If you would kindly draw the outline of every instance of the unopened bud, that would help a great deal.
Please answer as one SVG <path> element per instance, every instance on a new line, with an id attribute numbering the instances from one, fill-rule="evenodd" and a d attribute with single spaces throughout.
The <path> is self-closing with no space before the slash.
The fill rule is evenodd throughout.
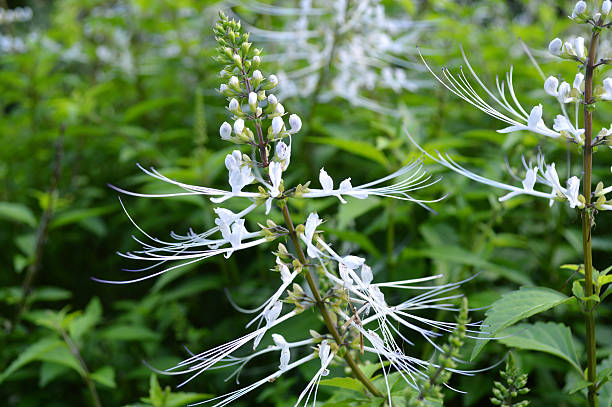
<path id="1" fill-rule="evenodd" d="M 587 11 L 587 6 L 586 2 L 581 0 L 576 3 L 573 11 L 571 17 L 573 19 L 577 19 L 575 18 L 579 17 L 582 19 L 589 16 L 586 15 Z"/>
<path id="2" fill-rule="evenodd" d="M 301 120 L 299 116 L 295 114 L 291 114 L 289 118 L 290 130 L 291 133 L 295 133 L 297 132 L 301 129 L 302 125 L 302 124 Z"/>
<path id="3" fill-rule="evenodd" d="M 612 7 L 612 2 L 609 0 L 605 0 L 602 4 L 601 8 L 601 12 L 602 14 L 607 16 L 609 14 Z"/>
<path id="4" fill-rule="evenodd" d="M 234 98 L 233 97 L 230 101 L 229 105 L 228 107 L 231 112 L 235 112 L 239 110 L 240 107 L 238 101 Z"/>
<path id="5" fill-rule="evenodd" d="M 248 103 L 250 108 L 252 112 L 255 112 L 257 108 L 257 94 L 254 92 L 250 92 L 248 98 Z"/>
<path id="6" fill-rule="evenodd" d="M 557 90 L 559 82 L 557 78 L 553 76 L 549 76 L 546 80 L 544 84 L 544 89 L 547 94 L 551 96 L 555 96 L 559 95 Z"/>
<path id="7" fill-rule="evenodd" d="M 225 122 L 221 125 L 220 129 L 220 133 L 221 139 L 226 140 L 230 140 L 231 138 L 231 133 L 232 129 L 230 124 L 226 122 Z"/>
<path id="8" fill-rule="evenodd" d="M 548 49 L 550 53 L 556 56 L 559 56 L 561 52 L 562 46 L 563 44 L 561 39 L 559 38 L 554 38 L 550 43 Z"/>
<path id="9" fill-rule="evenodd" d="M 235 89 L 235 90 L 239 90 L 240 88 L 240 84 L 238 79 L 236 76 L 232 76 L 229 81 L 228 83 L 229 87 Z"/>
<path id="10" fill-rule="evenodd" d="M 235 121 L 234 126 L 234 131 L 236 135 L 241 135 L 243 132 L 245 126 L 244 121 L 243 119 L 239 119 Z"/>
<path id="11" fill-rule="evenodd" d="M 284 125 L 284 123 L 281 117 L 273 117 L 271 126 L 272 132 L 273 135 L 278 135 L 281 131 Z"/>

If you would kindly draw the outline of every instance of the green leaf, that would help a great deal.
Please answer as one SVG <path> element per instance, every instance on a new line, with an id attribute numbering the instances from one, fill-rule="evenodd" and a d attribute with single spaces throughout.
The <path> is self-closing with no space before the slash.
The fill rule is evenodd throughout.
<path id="1" fill-rule="evenodd" d="M 74 209 L 63 212 L 60 214 L 56 215 L 50 224 L 50 228 L 54 229 L 59 227 L 73 223 L 82 221 L 86 219 L 103 215 L 117 210 L 116 205 L 112 205 L 108 206 L 91 208 Z"/>
<path id="2" fill-rule="evenodd" d="M 363 392 L 362 391 L 363 386 L 359 380 L 353 378 L 347 377 L 343 378 L 339 377 L 329 379 L 321 380 L 320 384 L 326 386 L 334 387 L 352 390 L 359 392 Z"/>
<path id="3" fill-rule="evenodd" d="M 486 260 L 481 256 L 456 246 L 451 246 L 442 245 L 418 250 L 407 249 L 402 252 L 402 258 L 407 259 L 417 257 L 426 257 L 435 260 L 447 261 L 451 263 L 460 264 L 471 266 L 476 268 L 493 272 L 513 282 L 525 285 L 532 284 L 531 279 L 523 273 L 517 270 L 495 264 Z"/>
<path id="4" fill-rule="evenodd" d="M 167 98 L 149 99 L 134 105 L 127 109 L 126 110 L 123 117 L 123 121 L 127 123 L 132 121 L 149 112 L 160 109 L 173 104 L 180 102 L 180 98 L 173 97 L 171 98 Z"/>
<path id="5" fill-rule="evenodd" d="M 77 361 L 68 349 L 67 345 L 60 339 L 53 337 L 45 337 L 26 348 L 9 366 L 0 376 L 0 384 L 13 373 L 22 367 L 34 361 L 43 361 L 57 363 L 72 368 L 82 374 L 84 373 Z"/>
<path id="6" fill-rule="evenodd" d="M 489 340 L 488 337 L 496 337 L 500 331 L 512 325 L 521 320 L 564 303 L 572 299 L 574 297 L 568 297 L 563 294 L 548 288 L 540 287 L 522 287 L 521 289 L 504 294 L 501 298 L 492 304 L 490 309 L 485 313 L 486 317 L 482 325 L 480 338 L 477 340 L 471 356 L 471 361 L 478 355 Z"/>
<path id="7" fill-rule="evenodd" d="M 612 407 L 612 382 L 606 382 L 600 387 L 599 392 L 599 407 Z M 610 356 L 603 360 L 597 367 L 598 371 L 605 371 L 610 368 L 612 368 L 612 356 Z"/>
<path id="8" fill-rule="evenodd" d="M 180 392 L 178 393 L 170 393 L 167 398 L 164 407 L 182 407 L 190 404 L 196 402 L 212 398 L 214 395 L 203 393 L 196 393 Z"/>
<path id="9" fill-rule="evenodd" d="M 576 382 L 571 385 L 567 390 L 570 395 L 575 393 L 586 388 L 591 385 L 591 382 L 581 378 L 579 378 Z"/>
<path id="10" fill-rule="evenodd" d="M 128 341 L 155 341 L 159 339 L 159 334 L 143 326 L 125 325 L 116 325 L 105 329 L 100 333 L 100 337 L 111 340 Z"/>
<path id="11" fill-rule="evenodd" d="M 36 227 L 36 219 L 33 214 L 31 210 L 26 206 L 18 203 L 6 202 L 0 202 L 0 219 L 4 219 L 17 222 L 24 223 L 32 227 Z"/>
<path id="12" fill-rule="evenodd" d="M 114 369 L 110 366 L 104 366 L 91 374 L 90 378 L 102 385 L 111 388 L 116 388 L 115 378 L 115 374 Z"/>
<path id="13" fill-rule="evenodd" d="M 356 140 L 351 140 L 334 138 L 309 136 L 305 138 L 305 141 L 312 143 L 323 144 L 333 146 L 345 151 L 355 154 L 379 163 L 386 167 L 388 165 L 388 161 L 385 155 L 375 147 L 367 142 Z"/>
<path id="14" fill-rule="evenodd" d="M 38 383 L 41 388 L 45 386 L 52 381 L 59 377 L 64 376 L 71 371 L 67 366 L 54 363 L 50 362 L 42 362 L 39 372 L 39 381 Z"/>
<path id="15" fill-rule="evenodd" d="M 83 313 L 75 318 L 69 325 L 68 329 L 71 336 L 76 342 L 80 341 L 81 337 L 99 323 L 102 316 L 102 308 L 100 300 L 95 296 L 89 303 Z"/>
<path id="16" fill-rule="evenodd" d="M 535 350 L 551 354 L 560 357 L 568 362 L 582 375 L 583 372 L 579 361 L 572 337 L 572 333 L 570 328 L 561 323 L 547 322 L 538 322 L 534 324 L 518 324 L 499 333 L 503 336 L 508 336 L 498 340 L 502 343 L 510 347 L 514 347 L 522 349 Z"/>

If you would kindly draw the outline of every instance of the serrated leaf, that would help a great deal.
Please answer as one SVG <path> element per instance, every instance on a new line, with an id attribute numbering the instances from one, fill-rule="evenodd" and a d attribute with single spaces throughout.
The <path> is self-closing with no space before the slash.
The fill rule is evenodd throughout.
<path id="1" fill-rule="evenodd" d="M 488 337 L 496 337 L 500 331 L 514 324 L 519 321 L 564 303 L 572 299 L 574 297 L 568 297 L 563 294 L 548 288 L 540 287 L 522 287 L 521 289 L 504 294 L 501 298 L 492 304 L 490 309 L 485 313 L 486 317 L 482 324 L 480 337 L 476 342 L 471 357 L 471 361 L 478 355 L 489 340 Z"/>
<path id="2" fill-rule="evenodd" d="M 508 336 L 498 340 L 507 346 L 530 350 L 535 350 L 551 354 L 560 357 L 568 362 L 582 375 L 582 371 L 573 340 L 570 328 L 561 323 L 547 322 L 538 322 L 534 324 L 519 324 L 509 328 L 501 332 L 501 336 Z"/>
<path id="3" fill-rule="evenodd" d="M 362 392 L 362 388 L 363 386 L 359 380 L 353 378 L 347 377 L 343 378 L 339 377 L 329 379 L 321 380 L 320 383 L 321 385 L 340 388 L 352 390 L 359 392 Z"/>
<path id="4" fill-rule="evenodd" d="M 36 219 L 33 214 L 31 210 L 26 206 L 22 204 L 9 202 L 0 202 L 0 219 L 4 219 L 12 221 L 26 224 L 32 227 L 36 227 Z"/>
<path id="5" fill-rule="evenodd" d="M 94 372 L 90 375 L 91 379 L 102 385 L 111 388 L 116 388 L 115 378 L 115 374 L 114 369 L 110 366 L 104 366 Z"/>

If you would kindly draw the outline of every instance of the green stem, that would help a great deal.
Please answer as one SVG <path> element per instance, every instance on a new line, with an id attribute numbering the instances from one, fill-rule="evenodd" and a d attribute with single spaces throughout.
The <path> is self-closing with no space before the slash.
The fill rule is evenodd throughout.
<path id="1" fill-rule="evenodd" d="M 69 348 L 71 353 L 74 355 L 85 374 L 83 377 L 87 385 L 92 398 L 93 403 L 95 407 L 103 407 L 100 399 L 88 368 L 85 362 L 80 353 L 78 348 L 66 331 L 60 327 L 58 327 L 59 332 Z"/>
<path id="2" fill-rule="evenodd" d="M 594 294 L 591 236 L 593 216 L 591 208 L 591 199 L 592 155 L 593 151 L 592 144 L 592 113 L 591 109 L 593 88 L 593 80 L 597 41 L 599 36 L 599 31 L 596 27 L 593 31 L 589 48 L 588 60 L 585 69 L 584 116 L 585 139 L 583 153 L 583 169 L 584 173 L 583 188 L 583 195 L 585 199 L 585 206 L 582 212 L 582 229 L 585 276 L 585 293 L 587 298 Z M 585 320 L 586 324 L 586 340 L 588 381 L 592 383 L 588 389 L 588 402 L 590 407 L 599 407 L 596 381 L 597 375 L 596 370 L 597 366 L 595 332 L 594 313 L 594 305 L 591 300 L 587 300 Z"/>
<path id="3" fill-rule="evenodd" d="M 310 271 L 307 267 L 308 262 L 300 244 L 299 239 L 291 218 L 286 202 L 282 207 L 282 213 L 292 241 L 300 261 L 305 267 L 305 277 L 314 297 L 318 308 L 331 335 L 339 346 L 343 345 L 342 339 L 338 332 L 334 323 L 326 308 L 317 286 Z M 379 390 L 374 386 L 361 370 L 348 351 L 344 354 L 344 358 L 358 380 L 376 397 L 383 397 Z M 253 120 L 255 126 L 259 151 L 262 165 L 265 169 L 269 164 L 266 147 L 268 143 L 264 140 L 260 117 Z M 253 90 L 248 79 L 247 72 L 242 68 L 241 72 L 246 90 L 248 95 Z M 234 53 L 238 52 L 234 47 Z M 268 181 L 271 182 L 268 175 Z"/>

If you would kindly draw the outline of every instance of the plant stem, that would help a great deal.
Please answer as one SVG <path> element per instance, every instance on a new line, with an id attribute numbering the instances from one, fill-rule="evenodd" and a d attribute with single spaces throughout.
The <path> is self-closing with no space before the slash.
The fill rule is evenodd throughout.
<path id="1" fill-rule="evenodd" d="M 342 340 L 326 308 L 317 286 L 310 271 L 307 267 L 308 261 L 301 247 L 298 236 L 292 221 L 286 202 L 282 207 L 282 213 L 292 241 L 300 261 L 305 267 L 305 277 L 314 297 L 318 308 L 330 333 L 338 345 L 342 346 Z M 377 397 L 383 397 L 380 392 L 370 381 L 365 375 L 347 351 L 343 357 L 355 375 L 372 394 Z M 258 141 L 258 145 L 262 166 L 266 168 L 269 164 L 267 155 L 266 144 L 263 137 L 260 118 L 256 118 L 254 121 Z M 242 69 L 243 79 L 248 95 L 251 91 L 251 86 L 247 77 L 246 72 Z"/>
<path id="2" fill-rule="evenodd" d="M 584 116 L 585 138 L 583 152 L 583 195 L 585 199 L 585 206 L 582 212 L 582 228 L 585 275 L 585 293 L 587 298 L 594 294 L 591 237 L 593 214 L 591 207 L 591 195 L 592 155 L 593 151 L 592 142 L 592 113 L 591 109 L 593 88 L 593 80 L 597 41 L 599 36 L 599 31 L 596 27 L 593 31 L 589 48 L 588 59 L 585 69 Z M 590 407 L 598 407 L 597 385 L 596 381 L 597 375 L 596 370 L 597 366 L 594 317 L 594 305 L 592 300 L 586 300 L 586 340 L 588 381 L 592 383 L 588 388 L 588 402 Z"/>
<path id="3" fill-rule="evenodd" d="M 66 331 L 62 328 L 58 327 L 59 332 L 69 348 L 71 353 L 74 355 L 85 374 L 84 379 L 87 385 L 91 395 L 93 403 L 95 407 L 102 407 L 102 404 L 96 389 L 90 373 L 86 364 L 80 353 L 78 348 Z"/>

